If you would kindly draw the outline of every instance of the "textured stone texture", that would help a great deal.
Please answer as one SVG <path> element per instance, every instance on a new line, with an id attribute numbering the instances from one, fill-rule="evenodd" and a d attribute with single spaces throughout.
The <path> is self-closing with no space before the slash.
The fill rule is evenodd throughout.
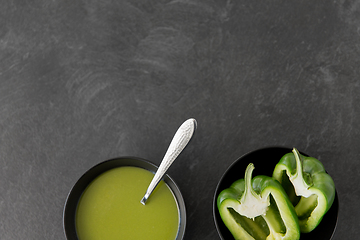
<path id="1" fill-rule="evenodd" d="M 356 239 L 360 234 L 358 223 L 360 212 L 358 207 L 360 172 L 360 104 L 360 1 L 312 1 L 264 1 L 148 0 L 114 0 L 64 1 L 56 0 L 10 1 L 2 0 L 0 11 L 0 225 L 1 239 L 65 239 L 62 228 L 62 210 L 68 192 L 84 171 L 101 161 L 118 156 L 131 155 L 145 158 L 159 164 L 174 133 L 184 120 L 193 116 L 198 122 L 198 128 L 193 140 L 168 172 L 181 188 L 187 207 L 188 216 L 186 239 L 219 239 L 213 222 L 212 204 L 215 187 L 222 174 L 233 161 L 248 151 L 271 145 L 294 147 L 320 159 L 335 181 L 340 201 L 339 221 L 334 239 Z"/>

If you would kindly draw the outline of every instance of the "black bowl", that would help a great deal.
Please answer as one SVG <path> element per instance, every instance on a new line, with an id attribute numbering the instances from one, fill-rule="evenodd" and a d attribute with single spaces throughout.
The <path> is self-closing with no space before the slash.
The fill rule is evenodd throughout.
<path id="1" fill-rule="evenodd" d="M 79 240 L 76 232 L 75 219 L 76 211 L 78 203 L 82 194 L 85 190 L 88 185 L 98 176 L 103 173 L 111 169 L 124 166 L 133 166 L 142 168 L 154 173 L 157 171 L 158 167 L 150 162 L 146 160 L 140 158 L 132 157 L 123 157 L 105 161 L 93 167 L 81 176 L 81 177 L 76 183 L 71 190 L 67 198 L 64 209 L 63 214 L 63 224 L 65 235 L 68 240 Z M 163 178 L 164 182 L 168 185 L 172 192 L 174 196 L 178 206 L 179 216 L 179 227 L 177 236 L 175 240 L 182 240 L 184 236 L 185 232 L 186 220 L 186 213 L 185 204 L 181 193 L 179 189 L 173 180 L 166 174 Z"/>
<path id="2" fill-rule="evenodd" d="M 244 177 L 246 167 L 247 167 L 250 162 L 254 163 L 255 169 L 252 176 L 263 175 L 272 176 L 273 171 L 275 166 L 279 161 L 283 155 L 292 151 L 292 149 L 283 147 L 269 147 L 250 152 L 244 155 L 231 164 L 229 168 L 225 172 L 221 178 L 216 188 L 213 203 L 213 214 L 216 227 L 219 235 L 221 239 L 226 240 L 234 239 L 232 235 L 223 222 L 220 216 L 217 206 L 217 198 L 221 191 L 229 187 L 235 181 Z M 328 240 L 332 238 L 337 224 L 339 205 L 338 197 L 336 191 L 334 202 L 328 212 L 326 213 L 321 222 L 312 232 L 305 234 L 301 233 L 300 239 L 313 240 Z M 302 153 L 300 154 L 307 155 Z"/>

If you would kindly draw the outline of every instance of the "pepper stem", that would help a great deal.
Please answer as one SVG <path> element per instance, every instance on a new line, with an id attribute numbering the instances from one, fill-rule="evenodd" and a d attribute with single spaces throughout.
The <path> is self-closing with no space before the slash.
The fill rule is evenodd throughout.
<path id="1" fill-rule="evenodd" d="M 250 163 L 247 167 L 245 173 L 244 182 L 245 180 L 245 187 L 243 195 L 241 196 L 240 203 L 238 211 L 240 214 L 249 218 L 253 219 L 258 216 L 263 215 L 265 215 L 267 208 L 270 204 L 269 200 L 266 196 L 266 198 L 261 198 L 261 196 L 256 193 L 252 186 L 252 173 L 254 169 L 254 164 Z"/>
<path id="2" fill-rule="evenodd" d="M 296 148 L 293 148 L 292 152 L 293 152 L 295 157 L 296 163 L 296 172 L 295 176 L 297 176 L 301 178 L 303 178 L 303 170 L 301 160 L 299 154 L 300 154 Z"/>
<path id="3" fill-rule="evenodd" d="M 247 167 L 246 169 L 244 178 L 245 182 L 245 190 L 243 195 L 241 199 L 241 200 L 245 199 L 248 195 L 249 194 L 254 197 L 257 198 L 258 196 L 254 190 L 252 186 L 252 175 L 253 171 L 255 168 L 253 163 L 250 163 Z"/>
<path id="4" fill-rule="evenodd" d="M 297 196 L 300 196 L 309 197 L 312 193 L 308 190 L 310 186 L 305 182 L 303 175 L 303 170 L 302 163 L 300 158 L 300 154 L 296 148 L 293 148 L 293 152 L 295 157 L 296 163 L 296 171 L 295 175 L 291 176 L 290 179 L 293 185 Z"/>

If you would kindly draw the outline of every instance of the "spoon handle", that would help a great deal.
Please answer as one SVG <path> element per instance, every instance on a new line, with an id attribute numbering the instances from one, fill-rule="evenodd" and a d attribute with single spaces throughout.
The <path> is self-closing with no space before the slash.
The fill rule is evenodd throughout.
<path id="1" fill-rule="evenodd" d="M 197 123 L 195 119 L 192 118 L 185 121 L 179 128 L 175 134 L 163 159 L 144 196 L 141 202 L 144 206 L 147 200 L 152 192 L 160 181 L 170 166 L 186 146 L 192 137 L 197 125 Z"/>

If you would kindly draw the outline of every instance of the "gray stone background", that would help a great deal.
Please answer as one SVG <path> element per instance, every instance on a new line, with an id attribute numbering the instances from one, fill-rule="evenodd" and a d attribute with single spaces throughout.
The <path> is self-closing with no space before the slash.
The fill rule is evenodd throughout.
<path id="1" fill-rule="evenodd" d="M 68 193 L 74 183 L 87 169 L 106 159 L 127 155 L 142 157 L 159 164 L 175 131 L 185 119 L 192 117 L 198 120 L 198 128 L 193 140 L 167 173 L 178 183 L 186 203 L 188 216 L 185 239 L 219 239 L 212 216 L 212 203 L 215 187 L 222 174 L 232 162 L 245 153 L 263 147 L 275 145 L 294 147 L 321 160 L 335 181 L 340 203 L 338 225 L 333 239 L 357 239 L 360 234 L 359 226 L 360 138 L 360 0 L 313 1 L 219 0 L 51 0 L 1 0 L 0 17 L 0 239 L 65 239 L 62 227 L 62 211 Z"/>

